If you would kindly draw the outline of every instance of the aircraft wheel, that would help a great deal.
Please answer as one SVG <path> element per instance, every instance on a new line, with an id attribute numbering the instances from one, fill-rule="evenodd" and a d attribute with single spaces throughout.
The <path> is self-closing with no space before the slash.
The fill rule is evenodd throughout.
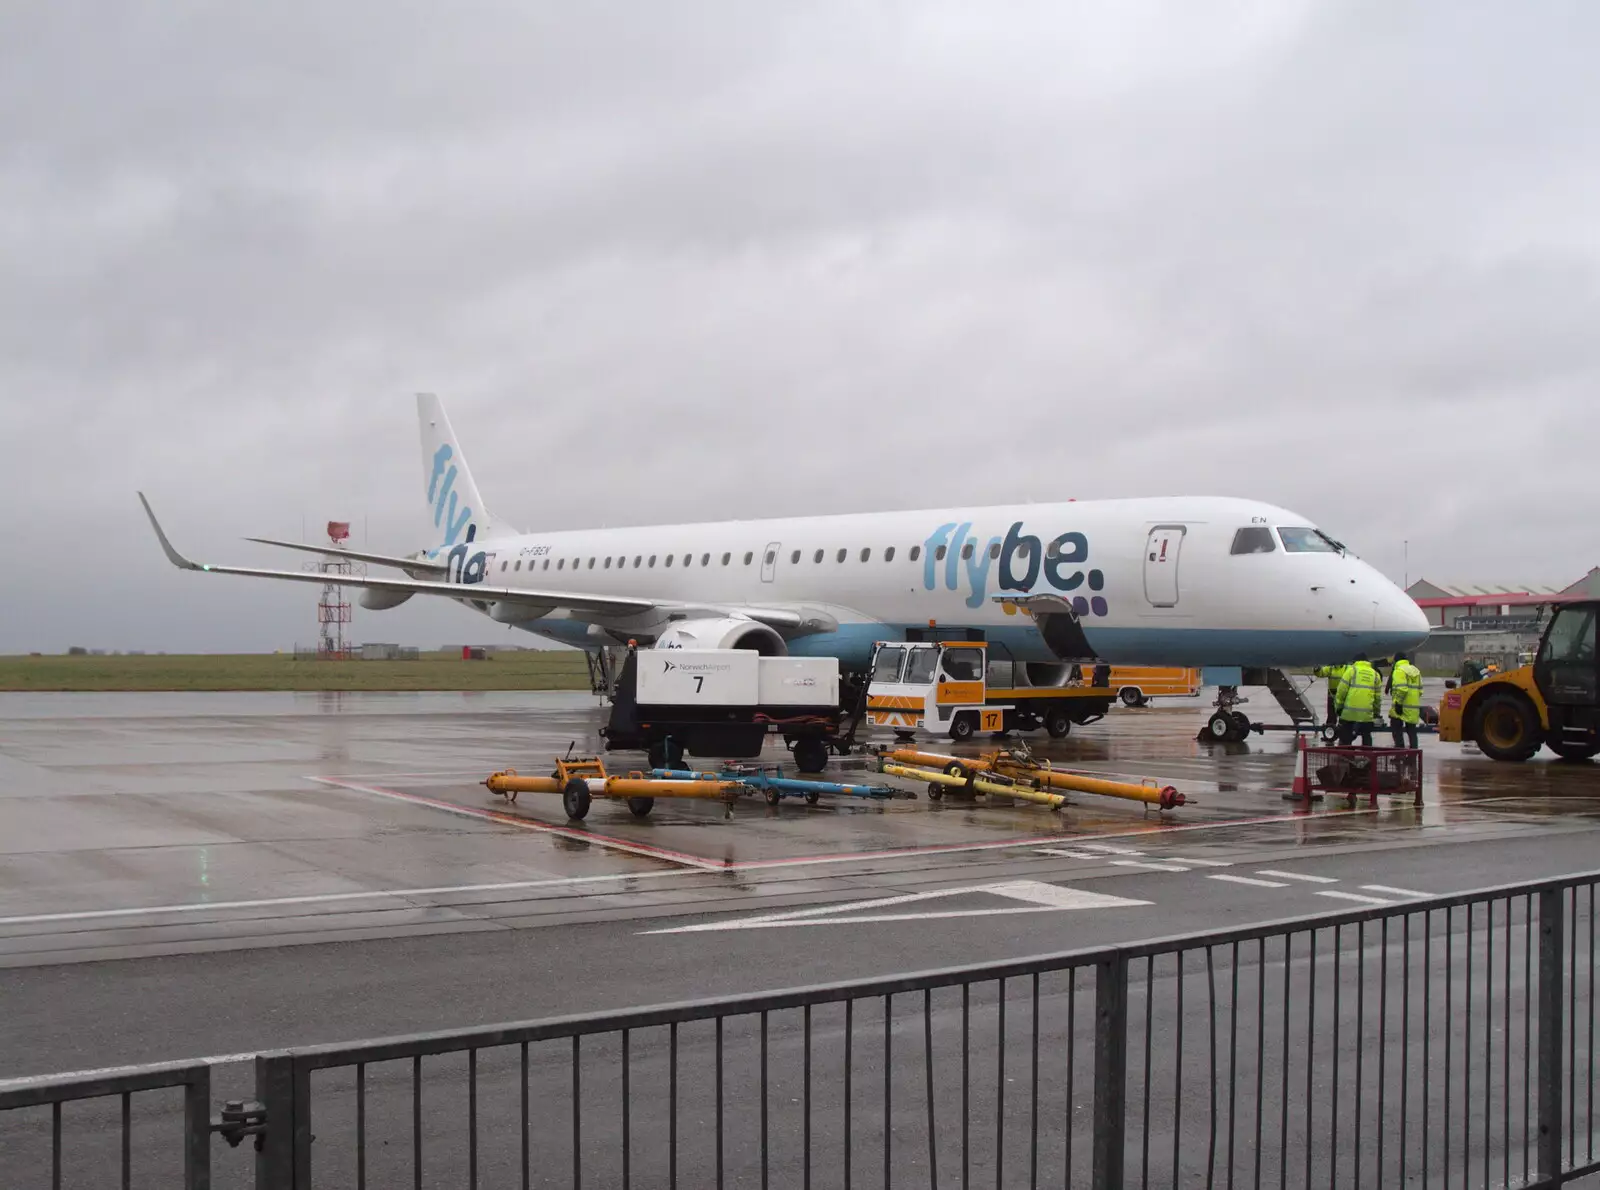
<path id="1" fill-rule="evenodd" d="M 1045 712 L 1044 725 L 1049 737 L 1058 739 L 1064 738 L 1070 733 L 1072 726 L 1072 719 L 1066 708 L 1054 707 Z"/>
<path id="2" fill-rule="evenodd" d="M 586 782 L 583 778 L 573 777 L 567 782 L 562 791 L 563 807 L 570 820 L 581 820 L 585 818 L 592 804 L 592 798 Z"/>
<path id="3" fill-rule="evenodd" d="M 642 796 L 627 799 L 627 805 L 630 812 L 634 817 L 641 819 L 648 817 L 653 808 L 655 798 Z"/>
<path id="4" fill-rule="evenodd" d="M 793 748 L 793 754 L 796 766 L 802 773 L 813 774 L 820 773 L 825 770 L 828 758 L 827 745 L 821 740 L 814 737 L 805 737 L 796 741 Z"/>
<path id="5" fill-rule="evenodd" d="M 1249 738 L 1251 730 L 1251 723 L 1248 717 L 1242 712 L 1235 711 L 1230 714 L 1234 722 L 1235 732 L 1232 742 L 1242 742 Z"/>
<path id="6" fill-rule="evenodd" d="M 1537 752 L 1542 742 L 1539 720 L 1532 706 L 1524 696 L 1507 692 L 1498 692 L 1487 697 L 1477 714 L 1477 741 L 1481 750 L 1492 759 L 1499 761 L 1519 762 L 1528 760 Z"/>
<path id="7" fill-rule="evenodd" d="M 1230 711 L 1218 710 L 1209 719 L 1207 723 L 1206 734 L 1213 742 L 1229 742 L 1232 738 L 1236 727 Z"/>

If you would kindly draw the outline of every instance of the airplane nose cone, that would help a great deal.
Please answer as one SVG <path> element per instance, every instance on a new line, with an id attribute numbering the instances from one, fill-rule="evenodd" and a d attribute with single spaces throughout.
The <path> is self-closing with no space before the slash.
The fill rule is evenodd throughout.
<path id="1" fill-rule="evenodd" d="M 1431 627 L 1425 613 L 1409 596 L 1397 591 L 1396 596 L 1385 602 L 1378 612 L 1377 625 L 1380 632 L 1399 638 L 1408 638 L 1402 647 L 1413 647 L 1422 643 L 1430 633 Z"/>

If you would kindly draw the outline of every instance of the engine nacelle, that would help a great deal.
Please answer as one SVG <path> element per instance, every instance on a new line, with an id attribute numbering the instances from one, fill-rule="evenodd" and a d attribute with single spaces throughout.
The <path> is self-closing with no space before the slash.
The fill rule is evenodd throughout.
<path id="1" fill-rule="evenodd" d="M 371 610 L 386 610 L 399 606 L 412 597 L 413 592 L 394 592 L 368 588 L 361 591 L 359 601 L 363 608 Z"/>
<path id="2" fill-rule="evenodd" d="M 675 621 L 658 637 L 653 647 L 657 649 L 751 649 L 762 656 L 786 656 L 788 652 L 786 643 L 780 634 L 767 625 L 751 620 L 728 617 L 712 619 L 708 618 Z"/>
<path id="3" fill-rule="evenodd" d="M 1071 665 L 1054 663 L 1028 663 L 1024 666 L 1028 685 L 1037 688 L 1053 688 L 1065 685 L 1071 673 Z"/>

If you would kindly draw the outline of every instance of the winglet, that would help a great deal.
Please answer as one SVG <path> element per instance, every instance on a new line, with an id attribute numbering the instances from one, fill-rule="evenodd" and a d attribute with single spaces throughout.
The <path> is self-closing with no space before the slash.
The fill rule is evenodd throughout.
<path id="1" fill-rule="evenodd" d="M 140 491 L 138 495 L 157 537 L 169 561 L 178 568 L 193 570 L 203 570 L 207 568 L 186 558 L 174 548 L 158 521 L 145 495 Z"/>

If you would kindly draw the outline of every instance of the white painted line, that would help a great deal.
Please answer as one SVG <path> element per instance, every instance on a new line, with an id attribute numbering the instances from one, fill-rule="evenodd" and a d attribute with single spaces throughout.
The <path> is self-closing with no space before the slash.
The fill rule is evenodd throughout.
<path id="1" fill-rule="evenodd" d="M 1200 867 L 1228 867 L 1233 866 L 1231 862 L 1176 856 L 1164 857 L 1166 861 Z"/>
<path id="2" fill-rule="evenodd" d="M 1319 890 L 1316 895 L 1361 903 L 1377 905 L 1388 905 L 1394 903 L 1387 899 L 1337 891 L 1325 890 Z"/>
<path id="3" fill-rule="evenodd" d="M 1082 849 L 1114 855 L 1133 856 L 1141 856 L 1145 854 L 1142 850 L 1130 848 L 1094 843 L 1079 843 Z"/>
<path id="4" fill-rule="evenodd" d="M 1301 873 L 1294 873 L 1277 870 L 1258 870 L 1257 875 L 1278 878 L 1295 881 L 1301 881 L 1313 883 L 1330 884 L 1339 882 L 1336 878 L 1332 878 Z"/>
<path id="5" fill-rule="evenodd" d="M 1214 880 L 1256 887 L 1279 888 L 1289 887 L 1283 882 L 1226 874 L 1211 874 L 1206 877 Z"/>
<path id="6" fill-rule="evenodd" d="M 1164 872 L 1188 872 L 1190 868 L 1182 865 L 1170 863 L 1158 863 L 1129 860 L 1112 860 L 1112 866 Z"/>
<path id="7" fill-rule="evenodd" d="M 1424 898 L 1435 895 L 1421 891 L 1382 885 L 1362 885 L 1361 887 L 1364 891 L 1388 894 L 1396 896 Z"/>
<path id="8" fill-rule="evenodd" d="M 1101 853 L 1060 848 L 1037 848 L 1037 854 L 1079 859 L 1102 860 L 1106 857 Z"/>
<path id="9" fill-rule="evenodd" d="M 99 1078 L 138 1072 L 148 1068 L 143 1066 L 129 1065 L 4 1079 L 0 1079 L 0 1090 L 9 1090 L 23 1088 L 58 1079 L 76 1079 Z M 253 1061 L 257 1056 L 256 1052 L 207 1056 L 181 1060 L 186 1063 L 216 1066 Z"/>
<path id="10" fill-rule="evenodd" d="M 1142 907 L 1150 902 L 1079 890 L 1035 881 L 1022 880 L 983 885 L 954 887 L 921 893 L 810 907 L 804 909 L 639 932 L 646 935 L 657 935 L 818 925 L 857 924 L 1003 915 L 1101 908 Z M 946 911 L 891 913 L 868 913 L 863 911 L 900 907 L 944 898 L 981 893 L 1026 903 L 1014 906 Z"/>
<path id="11" fill-rule="evenodd" d="M 0 926 L 174 914 L 202 913 L 215 910 L 236 910 L 322 904 L 371 899 L 401 898 L 509 891 L 691 875 L 693 873 L 680 870 L 639 873 L 620 873 L 523 881 L 397 889 L 383 889 L 244 900 L 190 903 L 15 916 L 0 918 Z"/>

